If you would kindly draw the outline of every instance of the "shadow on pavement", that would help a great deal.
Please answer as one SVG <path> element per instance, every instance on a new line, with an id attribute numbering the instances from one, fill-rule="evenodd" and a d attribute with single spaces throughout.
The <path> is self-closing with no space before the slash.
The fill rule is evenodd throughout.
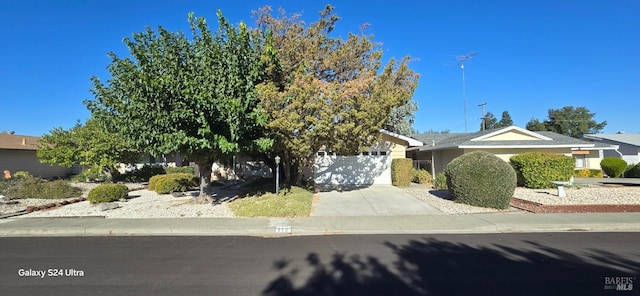
<path id="1" fill-rule="evenodd" d="M 263 291 L 263 295 L 275 296 L 288 295 L 603 295 L 621 293 L 615 290 L 605 290 L 605 277 L 626 276 L 637 277 L 640 273 L 638 263 L 602 250 L 590 250 L 585 254 L 578 255 L 529 241 L 524 242 L 529 248 L 521 249 L 495 244 L 489 247 L 476 247 L 465 244 L 425 238 L 421 240 L 411 240 L 405 245 L 397 245 L 387 241 L 385 245 L 398 257 L 393 264 L 386 265 L 374 257 L 355 254 L 334 253 L 329 260 L 322 261 L 317 253 L 309 253 L 305 260 L 306 267 L 296 267 L 289 258 L 275 261 L 273 267 L 280 275 L 269 283 Z M 632 295 L 639 290 L 634 280 Z M 306 279 L 304 274 L 310 274 Z"/>

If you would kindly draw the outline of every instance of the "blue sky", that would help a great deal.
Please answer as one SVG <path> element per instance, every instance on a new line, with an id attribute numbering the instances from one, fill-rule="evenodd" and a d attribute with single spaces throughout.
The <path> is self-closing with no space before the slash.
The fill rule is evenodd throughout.
<path id="1" fill-rule="evenodd" d="M 148 26 L 188 32 L 187 13 L 191 11 L 208 19 L 213 28 L 217 27 L 215 12 L 219 8 L 233 24 L 242 21 L 254 25 L 251 11 L 267 5 L 284 8 L 288 13 L 300 12 L 307 21 L 317 21 L 317 12 L 330 2 L 341 19 L 335 32 L 340 35 L 358 31 L 361 24 L 370 23 L 366 32 L 383 44 L 384 58 L 412 56 L 411 68 L 422 76 L 414 96 L 419 105 L 414 129 L 465 132 L 461 69 L 457 66 L 456 56 L 476 52 L 480 53 L 467 62 L 465 70 L 466 88 L 467 131 L 471 132 L 479 129 L 481 113 L 478 104 L 487 102 L 487 110 L 499 117 L 503 110 L 509 111 L 516 125 L 523 127 L 532 118 L 546 119 L 548 110 L 569 106 L 584 106 L 596 114 L 595 120 L 609 122 L 603 132 L 640 133 L 640 16 L 640 0 L 594 0 L 463 1 L 315 1 L 210 1 L 180 0 L 129 1 L 1 0 L 0 5 L 0 25 L 3 29 L 0 45 L 0 130 L 12 130 L 18 134 L 39 136 L 56 127 L 71 128 L 77 120 L 85 121 L 90 115 L 81 101 L 92 98 L 90 76 L 95 75 L 106 81 L 109 77 L 106 67 L 110 61 L 105 54 L 112 51 L 122 56 L 128 54 L 121 39 Z"/>

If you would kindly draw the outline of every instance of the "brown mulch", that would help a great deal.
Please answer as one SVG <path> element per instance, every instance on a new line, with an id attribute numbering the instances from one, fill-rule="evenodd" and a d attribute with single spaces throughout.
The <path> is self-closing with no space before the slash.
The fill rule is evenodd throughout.
<path id="1" fill-rule="evenodd" d="M 640 212 L 640 205 L 636 204 L 600 204 L 578 205 L 546 205 L 534 202 L 516 198 L 513 198 L 510 206 L 523 210 L 535 213 L 602 213 L 631 212 Z"/>

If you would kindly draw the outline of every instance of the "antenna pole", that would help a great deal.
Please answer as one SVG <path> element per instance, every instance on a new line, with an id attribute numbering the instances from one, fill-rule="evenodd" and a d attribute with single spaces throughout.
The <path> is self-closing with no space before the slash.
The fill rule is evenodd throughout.
<path id="1" fill-rule="evenodd" d="M 463 56 L 459 56 L 457 57 L 460 64 L 460 67 L 462 71 L 462 80 L 463 100 L 464 120 L 465 129 L 465 133 L 468 131 L 467 126 L 466 104 L 466 92 L 465 79 L 464 70 L 465 70 L 464 66 L 464 62 L 472 57 L 478 53 L 474 52 Z"/>
<path id="2" fill-rule="evenodd" d="M 486 128 L 486 124 L 485 119 L 486 121 L 485 112 L 485 107 L 487 103 L 485 101 L 484 103 L 477 105 L 482 108 L 482 118 L 481 116 L 482 124 L 481 129 L 483 132 Z"/>
<path id="3" fill-rule="evenodd" d="M 464 120 L 465 133 L 467 133 L 467 123 L 466 104 L 466 93 L 465 84 L 464 65 L 464 61 L 461 61 L 462 79 L 463 100 Z"/>

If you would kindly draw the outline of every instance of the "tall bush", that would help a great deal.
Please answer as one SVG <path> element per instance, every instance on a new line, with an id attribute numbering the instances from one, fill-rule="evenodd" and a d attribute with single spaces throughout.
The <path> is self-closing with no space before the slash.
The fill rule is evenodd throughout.
<path id="1" fill-rule="evenodd" d="M 600 163 L 601 168 L 606 175 L 613 178 L 621 177 L 627 168 L 627 164 L 625 160 L 615 157 L 608 157 L 603 159 Z"/>
<path id="2" fill-rule="evenodd" d="M 445 173 L 447 180 L 448 189 L 452 196 L 454 201 L 475 206 L 503 209 L 508 208 L 516 186 L 516 174 L 513 168 L 507 163 L 493 154 L 483 151 L 475 151 L 457 157 L 448 164 Z"/>
<path id="3" fill-rule="evenodd" d="M 411 171 L 412 169 L 413 163 L 412 159 L 405 158 L 403 159 L 393 159 L 391 165 L 391 169 L 392 185 L 400 187 L 408 187 L 413 179 Z"/>
<path id="4" fill-rule="evenodd" d="M 510 161 L 517 174 L 518 185 L 521 186 L 538 189 L 552 187 L 550 181 L 569 181 L 574 172 L 575 160 L 571 157 L 557 154 L 533 152 L 528 152 L 510 157 Z"/>

